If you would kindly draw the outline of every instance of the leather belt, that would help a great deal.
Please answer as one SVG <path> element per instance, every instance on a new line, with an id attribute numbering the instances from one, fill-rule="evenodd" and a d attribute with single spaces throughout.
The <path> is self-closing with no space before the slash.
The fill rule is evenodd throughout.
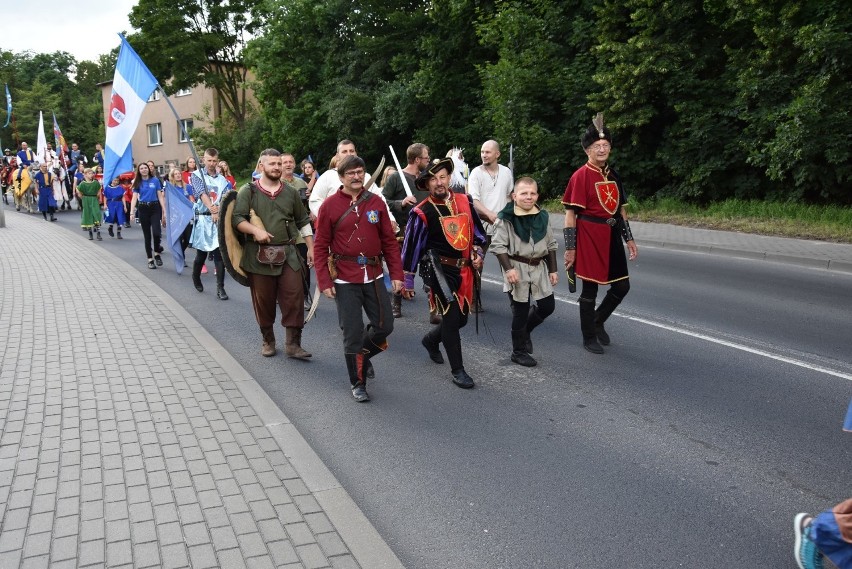
<path id="1" fill-rule="evenodd" d="M 618 218 L 613 217 L 607 218 L 601 218 L 588 215 L 584 214 L 580 214 L 576 217 L 585 221 L 589 221 L 595 223 L 606 224 L 612 227 L 618 223 Z"/>
<path id="2" fill-rule="evenodd" d="M 518 255 L 509 255 L 509 258 L 532 266 L 538 266 L 542 261 L 546 257 L 535 258 L 531 258 Z"/>
<path id="3" fill-rule="evenodd" d="M 364 265 L 377 266 L 381 264 L 381 255 L 368 257 L 363 255 L 353 256 L 334 254 L 331 256 L 336 260 L 334 261 L 341 260 L 356 263 L 360 265 Z"/>
<path id="4" fill-rule="evenodd" d="M 471 260 L 464 258 L 452 258 L 441 256 L 438 257 L 442 265 L 457 267 L 457 268 L 461 268 L 467 266 L 471 264 Z"/>

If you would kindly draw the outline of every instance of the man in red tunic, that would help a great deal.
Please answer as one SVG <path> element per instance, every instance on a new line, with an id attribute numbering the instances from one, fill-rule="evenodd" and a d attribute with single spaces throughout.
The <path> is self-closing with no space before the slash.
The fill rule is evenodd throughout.
<path id="1" fill-rule="evenodd" d="M 564 194 L 562 202 L 566 210 L 564 229 L 566 270 L 574 265 L 577 277 L 583 281 L 579 305 L 584 349 L 596 354 L 604 354 L 603 345 L 610 345 L 610 338 L 604 328 L 604 323 L 630 290 L 627 264 L 621 238 L 626 242 L 630 261 L 639 255 L 626 215 L 627 197 L 618 174 L 608 163 L 612 141 L 609 130 L 603 126 L 603 114 L 599 112 L 580 140 L 589 160 L 572 175 Z M 598 287 L 602 285 L 611 285 L 600 305 L 595 309 Z"/>
<path id="2" fill-rule="evenodd" d="M 318 212 L 314 248 L 316 273 L 319 288 L 326 297 L 336 299 L 339 321 L 344 337 L 344 353 L 353 396 L 359 403 L 371 400 L 366 391 L 366 380 L 374 373 L 370 359 L 388 348 L 386 339 L 393 329 L 394 320 L 390 300 L 383 280 L 382 259 L 387 263 L 394 293 L 401 291 L 403 276 L 399 247 L 386 205 L 381 197 L 364 188 L 365 164 L 361 158 L 351 155 L 343 158 L 336 167 L 342 186 L 322 202 Z M 370 324 L 365 328 L 361 311 L 367 315 Z M 329 260 L 335 273 L 331 274 Z"/>

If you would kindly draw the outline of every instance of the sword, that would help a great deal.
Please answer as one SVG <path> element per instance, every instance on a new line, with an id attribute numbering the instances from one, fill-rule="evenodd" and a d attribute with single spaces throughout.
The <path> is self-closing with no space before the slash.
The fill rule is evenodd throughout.
<path id="1" fill-rule="evenodd" d="M 316 312 L 319 300 L 322 295 L 320 290 L 318 284 L 317 284 L 313 295 L 311 307 L 308 314 L 305 318 L 304 323 L 307 324 L 314 316 Z"/>
<path id="2" fill-rule="evenodd" d="M 383 155 L 378 167 L 374 172 L 369 181 L 365 184 L 364 189 L 369 191 L 370 187 L 373 185 L 380 175 L 385 163 L 385 159 L 384 155 Z"/>
<path id="3" fill-rule="evenodd" d="M 413 196 L 411 189 L 409 188 L 407 180 L 404 174 L 399 161 L 392 146 L 388 146 L 390 151 L 402 183 L 407 196 Z"/>
<path id="4" fill-rule="evenodd" d="M 433 291 L 443 297 L 444 304 L 448 305 L 454 297 L 441 265 L 439 255 L 434 249 L 429 249 L 426 254 L 432 266 L 432 273 L 434 276 L 434 284 L 438 286 L 433 288 Z M 434 290 L 437 287 L 437 291 Z"/>

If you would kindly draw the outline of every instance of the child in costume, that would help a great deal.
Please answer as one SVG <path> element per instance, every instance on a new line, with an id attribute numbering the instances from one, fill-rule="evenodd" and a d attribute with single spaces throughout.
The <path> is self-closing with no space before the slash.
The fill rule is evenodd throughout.
<path id="1" fill-rule="evenodd" d="M 86 168 L 83 173 L 84 177 L 84 181 L 77 183 L 77 197 L 81 200 L 82 208 L 81 227 L 89 232 L 89 240 L 93 239 L 93 230 L 97 236 L 97 240 L 102 240 L 100 232 L 100 227 L 102 219 L 101 207 L 98 200 L 101 189 L 101 184 L 94 179 L 95 173 L 92 168 Z"/>
<path id="2" fill-rule="evenodd" d="M 110 237 L 115 237 L 118 239 L 123 239 L 121 233 L 122 227 L 126 222 L 124 203 L 125 188 L 121 186 L 119 177 L 115 177 L 103 191 L 107 214 L 105 221 L 108 225 L 108 233 Z M 113 228 L 113 224 L 117 224 L 117 237 L 115 234 Z"/>
<path id="3" fill-rule="evenodd" d="M 490 250 L 497 256 L 504 273 L 503 291 L 509 294 L 513 315 L 511 333 L 513 347 L 511 361 L 530 368 L 538 363 L 530 354 L 534 351 L 529 333 L 554 311 L 555 303 L 553 288 L 558 282 L 556 259 L 557 242 L 549 225 L 549 213 L 537 207 L 538 193 L 537 183 L 531 178 L 523 177 L 516 182 L 512 196 L 513 201 L 508 204 L 498 213 Z M 531 306 L 531 299 L 536 304 Z"/>

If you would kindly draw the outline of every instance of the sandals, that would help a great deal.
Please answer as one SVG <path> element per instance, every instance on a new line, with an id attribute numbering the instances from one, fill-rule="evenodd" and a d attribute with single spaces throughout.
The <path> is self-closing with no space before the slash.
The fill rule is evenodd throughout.
<path id="1" fill-rule="evenodd" d="M 156 266 L 153 260 L 149 260 L 147 264 L 147 267 L 150 269 L 156 269 Z"/>

